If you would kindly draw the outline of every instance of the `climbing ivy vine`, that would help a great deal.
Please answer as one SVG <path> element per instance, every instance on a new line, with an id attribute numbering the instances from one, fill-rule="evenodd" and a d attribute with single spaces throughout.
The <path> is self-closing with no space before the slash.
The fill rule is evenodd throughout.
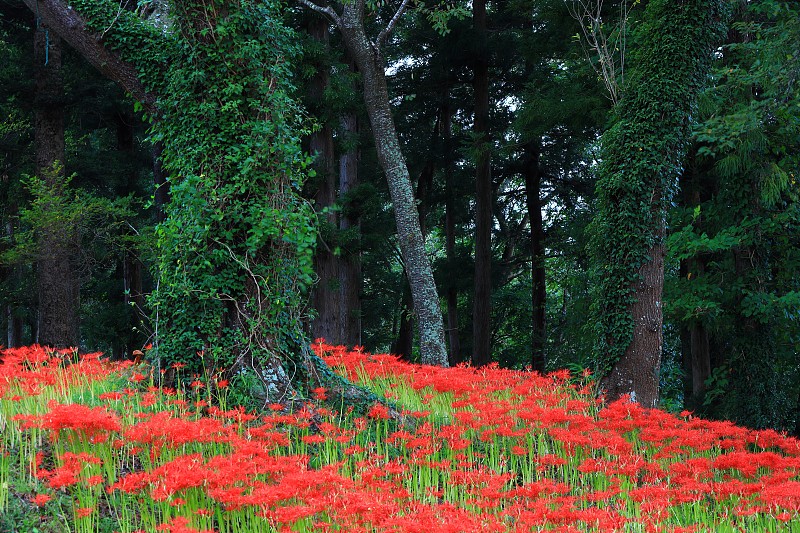
<path id="1" fill-rule="evenodd" d="M 101 34 L 106 46 L 134 65 L 146 87 L 157 96 L 157 116 L 152 117 L 151 139 L 163 144 L 162 162 L 170 184 L 171 200 L 167 208 L 167 220 L 158 227 L 159 285 L 152 299 L 158 331 L 158 358 L 166 368 L 178 362 L 190 365 L 185 374 L 229 370 L 245 362 L 263 368 L 270 361 L 297 362 L 305 347 L 301 321 L 306 291 L 312 282 L 312 252 L 316 239 L 313 210 L 298 194 L 309 163 L 300 148 L 300 137 L 307 133 L 302 111 L 292 99 L 291 65 L 299 53 L 299 40 L 282 23 L 277 5 L 270 2 L 200 0 L 171 3 L 168 25 L 148 23 L 139 13 L 120 11 L 113 2 L 77 1 L 72 6 L 87 19 L 90 29 Z"/>
<path id="2" fill-rule="evenodd" d="M 666 211 L 674 194 L 684 161 L 697 94 L 706 82 L 714 48 L 724 30 L 725 8 L 722 0 L 652 0 L 647 6 L 633 36 L 636 51 L 630 59 L 626 83 L 621 99 L 616 107 L 613 127 L 603 136 L 597 193 L 597 212 L 591 231 L 595 270 L 593 314 L 597 341 L 596 353 L 599 372 L 607 376 L 630 347 L 637 327 L 631 309 L 641 295 L 637 293 L 642 280 L 642 268 L 648 263 L 660 259 L 654 256 L 663 245 Z M 641 371 L 658 373 L 657 367 Z M 647 326 L 661 329 L 661 322 Z"/>

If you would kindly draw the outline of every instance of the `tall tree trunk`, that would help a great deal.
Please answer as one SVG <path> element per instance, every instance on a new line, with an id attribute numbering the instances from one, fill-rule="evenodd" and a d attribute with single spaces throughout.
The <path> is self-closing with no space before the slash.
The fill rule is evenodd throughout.
<path id="1" fill-rule="evenodd" d="M 540 149 L 537 141 L 526 144 L 524 159 L 524 174 L 526 190 L 526 202 L 530 226 L 531 246 L 532 304 L 532 327 L 531 362 L 533 370 L 542 373 L 546 371 L 545 345 L 546 337 L 546 295 L 544 231 L 541 200 L 541 184 L 542 174 L 539 167 Z"/>
<path id="2" fill-rule="evenodd" d="M 412 357 L 413 337 L 413 298 L 410 290 L 409 273 L 404 268 L 404 290 L 400 313 L 400 325 L 397 337 L 392 352 L 401 356 L 403 360 L 411 361 Z M 429 159 L 424 166 L 417 183 L 416 195 L 421 229 L 424 238 L 427 233 L 425 224 L 429 206 L 429 194 L 432 187 L 433 174 L 435 169 L 433 161 Z M 434 137 L 438 132 L 436 127 Z"/>
<path id="3" fill-rule="evenodd" d="M 445 346 L 443 321 L 431 263 L 426 252 L 408 169 L 402 152 L 392 116 L 382 57 L 366 36 L 363 23 L 364 2 L 356 1 L 344 5 L 341 21 L 342 36 L 361 73 L 364 90 L 364 99 L 372 130 L 379 162 L 386 175 L 394 210 L 400 246 L 410 282 L 419 334 L 422 363 L 443 366 L 448 366 L 447 350 Z"/>
<path id="4" fill-rule="evenodd" d="M 6 345 L 11 348 L 18 347 L 23 345 L 23 317 L 19 315 L 18 303 L 15 297 L 8 301 L 5 309 L 7 325 L 7 341 Z M 9 202 L 6 224 L 6 236 L 9 246 L 15 246 L 15 228 L 18 218 L 18 209 L 15 202 Z M 15 290 L 22 284 L 22 274 L 20 265 L 11 265 L 3 269 L 4 273 L 8 278 Z"/>
<path id="5" fill-rule="evenodd" d="M 597 293 L 593 319 L 598 328 L 598 354 L 601 385 L 610 401 L 625 395 L 647 407 L 656 407 L 659 394 L 659 377 L 662 347 L 662 296 L 664 277 L 664 243 L 667 210 L 684 161 L 697 94 L 706 82 L 713 49 L 722 34 L 723 3 L 719 0 L 651 0 L 647 5 L 639 29 L 638 48 L 628 70 L 627 84 L 617 107 L 617 123 L 604 135 L 598 184 L 598 211 L 594 221 L 595 285 Z"/>
<path id="6" fill-rule="evenodd" d="M 129 327 L 137 328 L 146 320 L 145 303 L 145 297 L 143 289 L 143 270 L 141 261 L 133 248 L 128 247 L 123 251 L 122 266 L 122 283 L 123 287 L 122 300 L 128 312 L 129 320 Z M 127 194 L 133 189 L 136 178 L 136 171 L 133 162 L 135 147 L 135 131 L 134 127 L 135 119 L 131 113 L 119 112 L 115 115 L 117 139 L 117 150 L 121 152 L 128 158 L 125 163 L 129 165 L 130 171 L 126 177 L 127 179 L 124 189 L 120 191 L 123 195 Z M 115 340 L 114 345 L 116 359 L 121 359 L 134 348 Z M 127 339 L 123 337 L 123 342 Z"/>
<path id="7" fill-rule="evenodd" d="M 342 342 L 348 345 L 361 345 L 361 265 L 360 252 L 356 253 L 351 252 L 340 258 L 340 276 L 339 280 L 341 293 L 339 313 L 343 318 Z M 351 148 L 340 156 L 339 165 L 339 197 L 345 197 L 358 186 L 359 180 L 358 170 L 360 155 L 360 149 L 356 143 L 350 143 Z M 346 136 L 355 138 L 359 132 L 359 126 L 356 112 L 348 112 L 341 117 L 341 127 Z M 360 217 L 351 209 L 347 209 L 341 216 L 339 222 L 340 230 L 345 231 L 354 228 L 360 228 Z"/>
<path id="8" fill-rule="evenodd" d="M 444 92 L 440 116 L 441 135 L 443 139 L 445 184 L 445 246 L 447 261 L 449 265 L 455 264 L 455 216 L 453 172 L 452 111 L 450 104 L 449 88 Z M 459 333 L 458 302 L 458 292 L 454 283 L 450 282 L 447 287 L 446 293 L 447 311 L 447 329 L 449 345 L 449 364 L 454 366 L 462 361 Z"/>
<path id="9" fill-rule="evenodd" d="M 39 254 L 37 268 L 39 304 L 38 313 L 38 343 L 54 347 L 77 347 L 79 343 L 78 304 L 78 280 L 73 258 L 74 229 L 63 223 L 56 223 L 40 229 L 38 243 Z M 34 43 L 34 70 L 36 93 L 34 118 L 36 153 L 36 172 L 54 195 L 63 194 L 66 182 L 63 164 L 65 151 L 64 138 L 63 87 L 61 72 L 61 38 L 44 25 L 35 30 Z M 57 211 L 55 204 L 50 211 Z"/>
<path id="10" fill-rule="evenodd" d="M 477 366 L 488 364 L 491 360 L 491 246 L 492 224 L 492 188 L 490 158 L 491 148 L 489 137 L 489 87 L 486 0 L 474 0 L 473 5 L 473 22 L 479 49 L 474 61 L 474 78 L 473 83 L 475 103 L 474 112 L 474 129 L 477 144 L 476 175 L 475 270 L 473 310 L 473 342 L 472 365 Z"/>
<path id="11" fill-rule="evenodd" d="M 403 291 L 403 296 L 399 306 L 399 326 L 396 337 L 391 347 L 391 353 L 399 356 L 402 360 L 411 361 L 413 352 L 413 303 L 410 289 L 406 279 L 404 276 Z"/>
<path id="12" fill-rule="evenodd" d="M 328 211 L 323 220 L 322 241 L 317 247 L 314 258 L 315 268 L 318 280 L 312 292 L 312 304 L 317 314 L 311 325 L 313 338 L 323 338 L 334 344 L 345 343 L 341 336 L 341 322 L 347 318 L 341 316 L 340 298 L 341 292 L 339 266 L 340 260 L 335 256 L 333 240 L 338 226 L 336 212 Z M 320 129 L 311 134 L 309 150 L 315 161 L 316 178 L 312 182 L 316 185 L 313 198 L 317 213 L 324 209 L 332 207 L 336 201 L 336 180 L 333 132 L 329 124 L 324 123 Z M 330 75 L 325 66 L 319 64 L 309 86 L 309 100 L 312 112 L 319 111 L 316 106 L 321 103 L 326 89 L 329 84 Z M 329 37 L 328 21 L 313 13 L 309 18 L 307 32 L 315 40 L 327 49 Z M 327 236 L 331 236 L 327 243 L 323 241 Z"/>
<path id="13" fill-rule="evenodd" d="M 710 333 L 698 317 L 682 325 L 681 338 L 682 336 L 683 363 L 686 379 L 684 390 L 687 405 L 692 408 L 701 408 L 705 391 L 705 383 L 711 374 L 711 362 Z M 704 202 L 710 199 L 710 194 L 703 191 L 702 174 L 695 166 L 696 153 L 693 147 L 688 158 L 691 163 L 683 171 L 679 181 L 684 207 L 697 209 Z M 681 278 L 690 281 L 702 280 L 708 258 L 698 255 L 681 261 L 679 269 Z M 703 215 L 698 214 L 692 224 L 701 232 L 704 224 Z"/>

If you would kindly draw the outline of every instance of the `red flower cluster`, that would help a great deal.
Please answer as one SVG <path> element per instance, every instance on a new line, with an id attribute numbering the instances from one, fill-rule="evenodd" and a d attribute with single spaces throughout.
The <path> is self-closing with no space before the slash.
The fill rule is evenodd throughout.
<path id="1" fill-rule="evenodd" d="M 313 346 L 327 362 L 354 380 L 361 376 L 400 399 L 411 399 L 416 411 L 399 413 L 380 402 L 368 407 L 365 415 L 334 414 L 314 404 L 293 413 L 277 403 L 263 416 L 203 404 L 194 411 L 188 398 L 175 391 L 150 390 L 104 393 L 108 408 L 51 402 L 44 416 L 15 411 L 15 426 L 49 428 L 53 437 L 69 430 L 74 438 L 59 440 L 58 447 L 78 444 L 91 451 L 58 453 L 53 471 L 40 470 L 40 476 L 52 489 L 97 491 L 107 478 L 107 499 L 134 511 L 132 520 L 150 513 L 152 519 L 125 525 L 126 532 L 137 528 L 173 533 L 282 531 L 415 532 L 611 532 L 632 531 L 658 532 L 792 530 L 800 528 L 800 442 L 771 431 L 755 432 L 730 424 L 648 410 L 624 400 L 602 407 L 592 396 L 585 377 L 560 372 L 545 376 L 496 368 L 443 368 L 409 365 L 391 357 L 317 343 Z M 63 386 L 65 369 L 50 358 L 33 355 L 34 362 L 15 364 L 31 391 Z M 25 392 L 9 379 L 2 406 L 18 409 L 11 396 Z M 90 516 L 100 508 L 83 502 L 74 512 Z M 115 454 L 116 474 L 107 474 L 108 462 L 106 453 Z M 324 401 L 330 391 L 312 390 L 316 402 Z M 0 366 L 0 382 L 13 371 Z M 48 496 L 40 495 L 33 500 L 44 505 Z M 111 433 L 119 434 L 113 441 L 101 442 Z"/>

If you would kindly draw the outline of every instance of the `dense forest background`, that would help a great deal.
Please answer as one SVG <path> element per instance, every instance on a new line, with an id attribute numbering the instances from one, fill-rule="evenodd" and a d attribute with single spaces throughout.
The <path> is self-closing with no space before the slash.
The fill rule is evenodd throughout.
<path id="1" fill-rule="evenodd" d="M 108 23 L 88 27 L 114 50 L 131 53 L 120 36 L 128 19 L 142 21 L 157 35 L 180 35 L 183 44 L 143 51 L 137 67 L 152 101 L 106 78 L 47 23 L 34 2 L 3 0 L 0 4 L 0 201 L 4 232 L 0 251 L 2 318 L 8 347 L 34 343 L 101 351 L 122 359 L 152 343 L 189 356 L 240 341 L 225 318 L 205 327 L 210 299 L 186 306 L 178 274 L 185 265 L 177 235 L 194 234 L 190 256 L 208 258 L 207 279 L 236 279 L 216 261 L 233 258 L 255 280 L 295 276 L 258 309 L 290 307 L 293 313 L 262 312 L 297 342 L 323 336 L 328 342 L 396 353 L 411 361 L 435 362 L 437 341 L 420 302 L 425 289 L 424 265 L 415 258 L 395 171 L 405 165 L 418 217 L 446 345 L 445 364 L 487 364 L 541 370 L 592 368 L 600 377 L 619 375 L 639 336 L 656 335 L 632 367 L 654 377 L 660 406 L 800 434 L 800 219 L 797 177 L 800 166 L 800 9 L 795 1 L 707 2 L 525 0 L 422 3 L 291 4 L 266 12 L 271 30 L 215 12 L 206 30 L 188 23 L 198 14 L 153 1 L 123 3 Z M 254 30 L 280 51 L 268 75 L 284 81 L 289 101 L 271 99 L 265 122 L 282 124 L 260 138 L 304 170 L 293 174 L 237 138 L 235 128 L 209 128 L 219 114 L 199 101 L 224 101 L 249 91 L 244 66 L 259 50 L 247 39 L 225 49 L 224 36 Z M 278 220 L 292 219 L 297 254 L 270 255 L 263 273 L 245 261 L 260 262 L 258 253 L 235 254 L 238 230 L 224 229 L 223 217 L 248 226 L 241 243 L 268 233 L 258 249 L 284 246 L 260 219 Z M 235 164 L 240 181 L 177 180 L 177 169 L 203 165 L 214 150 L 222 155 L 210 167 Z M 258 322 L 260 314 L 233 295 L 234 281 L 204 289 L 223 303 L 220 312 Z M 274 204 L 258 203 L 251 166 L 288 175 Z M 623 317 L 647 298 L 640 285 L 650 289 L 655 318 L 641 323 Z M 381 80 L 385 82 L 398 151 L 381 120 Z M 351 19 L 379 46 L 360 50 Z M 315 242 L 312 277 L 303 259 L 309 234 Z M 168 82 L 154 83 L 146 62 L 170 72 Z M 295 137 L 309 160 L 287 148 Z M 173 68 L 173 53 L 192 69 Z M 192 82 L 215 88 L 192 93 Z M 216 352 L 214 362 L 232 362 Z M 301 266 L 287 271 L 282 260 Z"/>

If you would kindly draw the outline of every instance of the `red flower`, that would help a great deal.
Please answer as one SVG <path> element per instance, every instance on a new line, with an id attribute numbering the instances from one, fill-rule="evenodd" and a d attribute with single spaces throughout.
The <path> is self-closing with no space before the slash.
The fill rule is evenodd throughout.
<path id="1" fill-rule="evenodd" d="M 367 415 L 369 418 L 378 419 L 389 419 L 390 417 L 388 408 L 382 404 L 376 403 L 371 408 Z"/>
<path id="2" fill-rule="evenodd" d="M 37 505 L 38 506 L 42 506 L 44 505 L 51 500 L 52 500 L 52 496 L 51 496 L 47 494 L 38 494 L 31 500 L 33 504 Z"/>
<path id="3" fill-rule="evenodd" d="M 90 516 L 94 511 L 94 509 L 90 507 L 87 507 L 83 508 L 78 508 L 75 510 L 75 514 L 76 518 L 82 518 Z"/>

